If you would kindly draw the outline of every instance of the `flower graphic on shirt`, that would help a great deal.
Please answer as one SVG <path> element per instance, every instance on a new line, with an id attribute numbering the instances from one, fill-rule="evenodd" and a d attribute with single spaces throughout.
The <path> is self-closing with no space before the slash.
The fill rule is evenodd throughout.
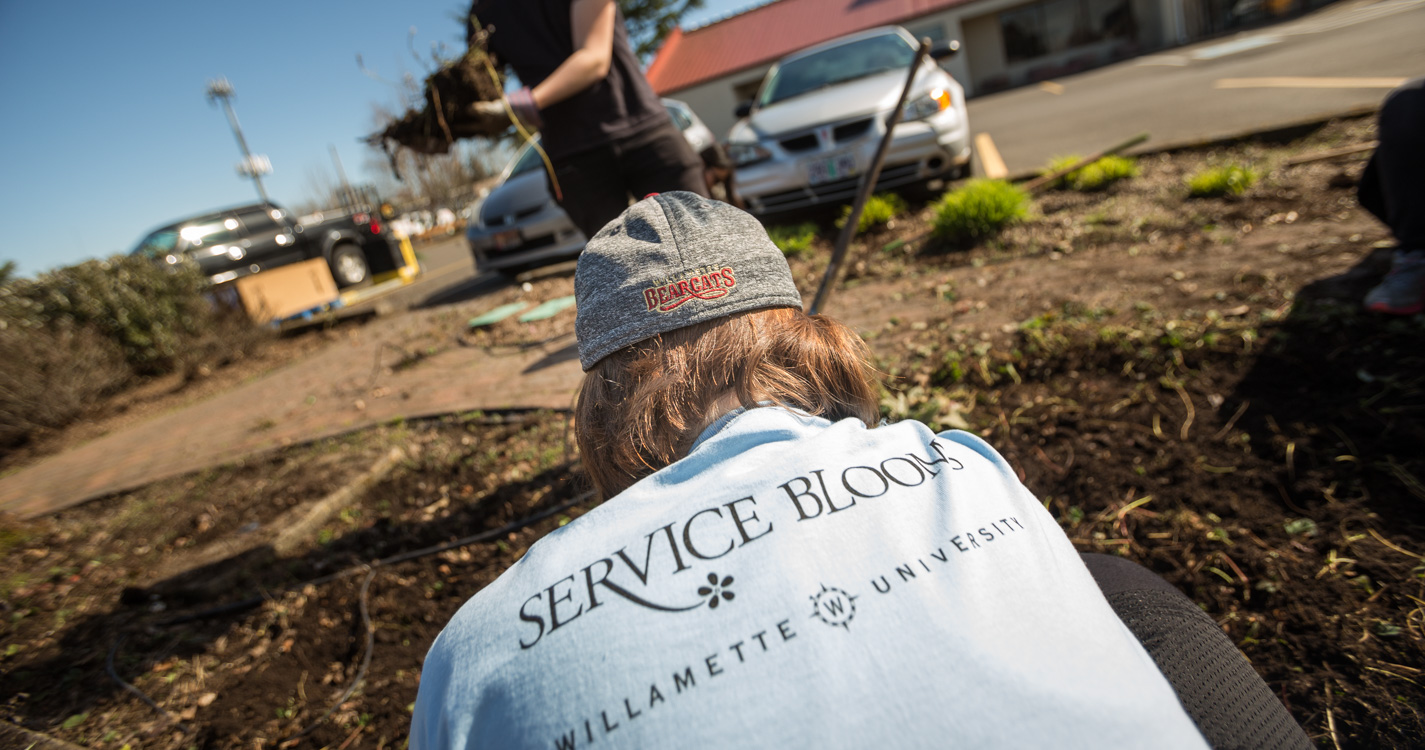
<path id="1" fill-rule="evenodd" d="M 720 582 L 716 573 L 709 573 L 707 577 L 708 585 L 700 586 L 697 591 L 699 596 L 709 597 L 708 607 L 713 609 L 717 608 L 721 600 L 732 601 L 735 597 L 734 593 L 728 589 L 735 579 L 730 575 L 723 577 Z"/>

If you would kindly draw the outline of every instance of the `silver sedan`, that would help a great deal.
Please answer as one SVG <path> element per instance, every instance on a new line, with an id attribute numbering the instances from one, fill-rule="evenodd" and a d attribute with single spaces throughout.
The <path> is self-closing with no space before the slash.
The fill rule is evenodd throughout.
<path id="1" fill-rule="evenodd" d="M 769 70 L 754 101 L 739 108 L 741 119 L 730 133 L 728 152 L 736 167 L 737 190 L 753 213 L 761 215 L 850 200 L 855 195 L 861 174 L 869 168 L 916 52 L 916 40 L 901 27 L 882 27 L 833 40 L 782 59 Z M 970 134 L 962 86 L 928 57 L 917 73 L 900 122 L 896 127 L 877 186 L 880 190 L 964 175 L 970 161 Z M 930 58 L 941 58 L 953 54 L 958 45 L 938 45 Z"/>

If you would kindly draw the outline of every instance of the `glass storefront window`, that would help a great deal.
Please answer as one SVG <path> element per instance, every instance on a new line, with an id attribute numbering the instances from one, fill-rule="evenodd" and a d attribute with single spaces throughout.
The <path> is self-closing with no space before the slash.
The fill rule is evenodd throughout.
<path id="1" fill-rule="evenodd" d="M 1086 8 L 1090 22 L 1101 34 L 1102 38 L 1132 38 L 1137 34 L 1136 24 L 1129 0 L 1086 0 Z"/>
<path id="2" fill-rule="evenodd" d="M 1041 6 L 1031 5 L 1000 13 L 1000 20 L 1007 60 L 1011 63 L 1036 58 L 1048 53 L 1044 37 L 1044 25 Z"/>
<path id="3" fill-rule="evenodd" d="M 1047 0 L 1019 7 L 999 14 L 1007 62 L 1012 63 L 1029 61 L 1047 55 L 1062 52 L 1108 39 L 1133 37 L 1137 31 L 1129 0 Z"/>
<path id="4" fill-rule="evenodd" d="M 1047 50 L 1052 53 L 1065 51 L 1084 42 L 1079 42 L 1080 32 L 1081 0 L 1049 0 L 1042 5 L 1046 32 Z"/>

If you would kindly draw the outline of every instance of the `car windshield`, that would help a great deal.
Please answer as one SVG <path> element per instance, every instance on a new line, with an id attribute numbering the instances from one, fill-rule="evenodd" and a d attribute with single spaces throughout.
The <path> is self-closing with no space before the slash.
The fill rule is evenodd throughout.
<path id="1" fill-rule="evenodd" d="M 240 225 L 236 218 L 230 216 L 207 223 L 188 225 L 179 230 L 179 238 L 184 241 L 186 247 L 198 247 L 232 241 L 240 237 Z"/>
<path id="2" fill-rule="evenodd" d="M 692 127 L 692 122 L 688 115 L 679 108 L 674 106 L 665 105 L 666 110 L 680 131 L 685 131 Z"/>
<path id="3" fill-rule="evenodd" d="M 161 258 L 173 252 L 177 245 L 179 237 L 177 230 L 166 229 L 154 232 L 141 240 L 131 252 L 131 255 L 140 255 L 151 258 Z"/>
<path id="4" fill-rule="evenodd" d="M 532 144 L 526 146 L 522 152 L 517 158 L 511 170 L 507 179 L 533 170 L 542 166 L 542 160 L 537 150 Z"/>
<path id="5" fill-rule="evenodd" d="M 845 44 L 796 59 L 779 66 L 762 90 L 758 106 L 767 106 L 800 95 L 843 82 L 892 70 L 906 68 L 914 58 L 915 50 L 898 34 L 885 34 Z"/>

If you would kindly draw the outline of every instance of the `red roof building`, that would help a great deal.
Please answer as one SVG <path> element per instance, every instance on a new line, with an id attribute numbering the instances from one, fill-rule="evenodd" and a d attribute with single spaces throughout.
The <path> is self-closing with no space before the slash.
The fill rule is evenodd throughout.
<path id="1" fill-rule="evenodd" d="M 673 31 L 645 72 L 656 93 L 686 101 L 718 135 L 726 134 L 735 120 L 733 112 L 739 102 L 752 99 L 763 76 L 775 61 L 791 53 L 854 32 L 885 25 L 902 25 L 918 37 L 961 40 L 962 53 L 942 63 L 970 94 L 985 93 L 1033 81 L 1065 75 L 1189 38 L 1182 6 L 1196 7 L 1211 0 L 775 0 L 701 27 Z"/>
<path id="2" fill-rule="evenodd" d="M 792 52 L 854 32 L 879 26 L 910 22 L 935 11 L 969 3 L 973 0 L 778 0 L 688 32 L 675 28 L 646 72 L 649 81 L 659 93 L 673 92 L 760 64 L 769 63 Z"/>

